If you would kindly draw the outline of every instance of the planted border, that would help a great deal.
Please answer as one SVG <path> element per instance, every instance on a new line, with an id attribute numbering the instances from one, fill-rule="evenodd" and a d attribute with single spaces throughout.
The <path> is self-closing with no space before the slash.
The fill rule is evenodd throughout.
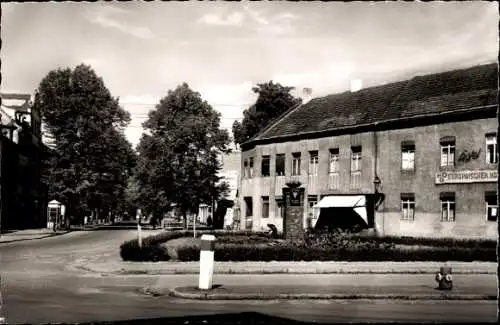
<path id="1" fill-rule="evenodd" d="M 237 245 L 231 244 L 224 245 L 216 245 L 214 255 L 215 261 L 313 261 L 392 261 L 399 262 L 422 261 L 429 261 L 442 262 L 451 260 L 456 261 L 470 262 L 475 261 L 484 261 L 493 262 L 497 260 L 496 253 L 496 249 L 486 248 L 448 247 L 422 248 L 423 249 L 413 250 L 401 248 L 371 247 L 346 247 L 338 249 L 316 248 L 292 246 Z M 180 261 L 199 261 L 199 247 L 195 246 L 179 247 L 177 253 Z"/>
<path id="2" fill-rule="evenodd" d="M 432 246 L 451 247 L 455 246 L 462 247 L 474 247 L 491 248 L 496 249 L 497 245 L 497 241 L 488 239 L 466 239 L 444 238 L 435 238 L 413 237 L 408 237 L 386 236 L 380 237 L 374 236 L 352 235 L 349 237 L 361 241 L 372 241 L 385 244 L 413 245 L 424 246 Z"/>
<path id="3" fill-rule="evenodd" d="M 171 258 L 168 253 L 166 248 L 162 244 L 174 239 L 185 237 L 191 237 L 194 235 L 193 231 L 184 230 L 182 231 L 169 231 L 143 238 L 142 243 L 142 248 L 139 248 L 138 239 L 129 240 L 120 245 L 120 255 L 123 261 L 135 261 L 139 262 L 154 261 L 167 261 Z M 227 235 L 253 236 L 258 235 L 263 235 L 263 233 L 257 233 L 249 231 L 238 231 L 216 230 L 202 230 L 196 232 L 198 237 L 204 234 L 212 234 L 216 236 Z"/>
<path id="4" fill-rule="evenodd" d="M 306 245 L 285 243 L 274 245 L 258 243 L 248 243 L 244 244 L 234 243 L 230 240 L 216 243 L 215 250 L 215 261 L 401 261 L 450 261 L 497 261 L 496 251 L 497 241 L 489 240 L 438 238 L 387 237 L 356 235 L 340 236 L 341 241 L 335 240 L 332 248 L 332 242 L 327 244 L 317 243 L 311 246 Z M 124 261 L 169 261 L 170 257 L 163 243 L 173 239 L 193 236 L 193 231 L 183 231 L 166 232 L 143 238 L 143 246 L 139 249 L 137 239 L 124 242 L 120 247 L 120 255 Z M 197 237 L 206 234 L 213 234 L 217 237 L 232 235 L 237 236 L 266 236 L 262 233 L 247 231 L 203 230 L 197 232 Z M 199 261 L 199 246 L 187 246 L 176 248 L 179 261 Z M 394 247 L 394 245 L 425 246 L 411 249 Z"/>

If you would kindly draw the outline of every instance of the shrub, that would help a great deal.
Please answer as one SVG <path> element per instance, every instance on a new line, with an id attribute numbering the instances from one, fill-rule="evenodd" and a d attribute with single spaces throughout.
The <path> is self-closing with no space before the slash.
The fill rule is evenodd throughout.
<path id="1" fill-rule="evenodd" d="M 268 243 L 270 240 L 270 238 L 266 236 L 258 235 L 243 236 L 241 235 L 234 235 L 232 236 L 221 236 L 217 238 L 217 243 Z"/>
<path id="2" fill-rule="evenodd" d="M 380 247 L 387 249 L 395 245 L 391 243 L 384 243 L 371 240 L 362 240 L 353 236 L 346 232 L 338 232 L 312 231 L 304 234 L 303 238 L 297 241 L 289 242 L 290 245 L 301 247 L 305 247 L 319 249 L 342 249 L 346 248 L 367 249 L 372 249 Z"/>
<path id="3" fill-rule="evenodd" d="M 294 242 L 287 241 L 281 242 L 270 241 L 267 234 L 248 231 L 207 230 L 197 232 L 197 238 L 204 234 L 214 234 L 217 238 L 215 249 L 215 261 L 222 261 L 368 261 L 496 261 L 496 242 L 485 240 L 468 240 L 423 238 L 385 237 L 368 237 L 356 234 L 313 232 L 306 233 L 302 239 Z M 138 248 L 137 238 L 123 243 L 120 248 L 120 253 L 123 260 L 128 261 L 165 261 L 170 259 L 166 249 L 161 244 L 173 239 L 187 236 L 192 237 L 193 231 L 174 231 L 144 238 L 142 250 Z M 199 261 L 200 252 L 198 245 L 177 248 L 177 253 L 180 261 Z M 396 247 L 395 244 L 427 246 L 413 249 Z"/>
<path id="4" fill-rule="evenodd" d="M 472 248 L 476 247 L 489 248 L 496 248 L 497 244 L 497 240 L 481 239 L 466 239 L 444 238 L 434 238 L 412 237 L 382 236 L 384 237 L 371 236 L 355 234 L 350 234 L 350 238 L 362 241 L 371 241 L 381 243 L 415 246 L 425 246 L 448 247 L 467 247 Z"/>
<path id="5" fill-rule="evenodd" d="M 181 230 L 183 231 L 168 231 L 155 235 L 143 238 L 142 243 L 142 248 L 139 248 L 138 241 L 137 239 L 130 240 L 123 243 L 120 247 L 120 255 L 123 261 L 166 261 L 170 259 L 166 248 L 160 245 L 170 240 L 185 237 L 192 237 L 194 233 L 191 231 Z M 256 233 L 249 231 L 238 231 L 216 230 L 202 230 L 196 232 L 198 237 L 204 234 L 212 234 L 217 237 L 226 238 L 229 236 L 247 236 L 255 239 L 267 236 L 263 233 Z"/>
<path id="6" fill-rule="evenodd" d="M 413 250 L 397 248 L 375 247 L 355 247 L 329 248 L 316 248 L 292 245 L 283 245 L 277 246 L 244 244 L 246 245 L 223 244 L 215 246 L 215 261 L 336 261 L 434 261 L 438 262 L 453 261 L 488 261 L 492 262 L 497 260 L 495 249 L 487 248 L 470 248 L 458 247 L 432 248 Z M 200 256 L 199 247 L 193 246 L 179 248 L 177 252 L 180 261 L 198 261 Z"/>
<path id="7" fill-rule="evenodd" d="M 185 233 L 181 231 L 179 232 L 166 232 L 156 235 L 145 237 L 142 241 L 142 248 L 139 248 L 138 239 L 135 239 L 124 242 L 120 247 L 120 256 L 125 261 L 165 261 L 171 259 L 165 248 L 160 245 L 160 244 L 170 240 L 185 236 Z"/>

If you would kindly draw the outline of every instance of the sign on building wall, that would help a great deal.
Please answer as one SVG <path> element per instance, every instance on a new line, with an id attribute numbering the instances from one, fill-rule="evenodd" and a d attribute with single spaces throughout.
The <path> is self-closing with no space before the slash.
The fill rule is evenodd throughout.
<path id="1" fill-rule="evenodd" d="M 435 180 L 435 184 L 442 184 L 465 183 L 470 183 L 493 182 L 498 182 L 498 171 L 494 170 L 483 170 L 469 171 L 463 170 L 465 171 L 447 171 L 436 173 Z"/>
<path id="2" fill-rule="evenodd" d="M 301 206 L 301 193 L 299 189 L 297 188 L 293 188 L 288 194 L 288 205 L 291 206 Z"/>

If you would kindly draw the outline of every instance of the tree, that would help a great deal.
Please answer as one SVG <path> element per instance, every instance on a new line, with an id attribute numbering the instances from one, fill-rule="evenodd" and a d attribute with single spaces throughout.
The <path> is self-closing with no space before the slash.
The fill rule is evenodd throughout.
<path id="1" fill-rule="evenodd" d="M 201 203 L 211 204 L 212 200 L 219 198 L 227 188 L 227 184 L 218 184 L 221 178 L 217 175 L 221 167 L 218 157 L 221 153 L 231 152 L 228 146 L 230 142 L 228 132 L 220 128 L 220 113 L 216 112 L 207 102 L 202 100 L 200 94 L 191 90 L 185 82 L 170 92 L 156 105 L 156 109 L 149 112 L 147 121 L 143 125 L 147 133 L 143 134 L 138 146 L 139 158 L 137 166 L 137 179 L 143 199 L 148 199 L 142 201 L 145 207 L 155 213 L 161 214 L 169 210 L 173 202 L 183 214 L 185 228 L 187 224 L 187 212 L 197 213 L 198 207 Z"/>
<path id="2" fill-rule="evenodd" d="M 267 83 L 259 84 L 251 90 L 259 95 L 255 104 L 243 112 L 244 117 L 242 122 L 234 121 L 232 128 L 235 144 L 241 144 L 249 140 L 259 132 L 272 121 L 280 116 L 289 109 L 301 102 L 301 100 L 292 96 L 289 92 L 295 88 L 291 87 L 285 87 L 278 83 L 274 83 L 270 81 Z"/>
<path id="3" fill-rule="evenodd" d="M 106 214 L 115 210 L 124 195 L 128 176 L 135 163 L 135 155 L 130 144 L 125 138 L 123 130 L 130 120 L 129 114 L 119 106 L 118 99 L 113 98 L 101 79 L 90 66 L 81 64 L 72 70 L 68 68 L 52 70 L 41 80 L 33 103 L 39 108 L 48 133 L 52 140 L 56 155 L 49 160 L 45 177 L 50 196 L 66 204 L 68 215 L 78 216 L 82 221 L 84 212 L 94 211 L 99 215 Z"/>

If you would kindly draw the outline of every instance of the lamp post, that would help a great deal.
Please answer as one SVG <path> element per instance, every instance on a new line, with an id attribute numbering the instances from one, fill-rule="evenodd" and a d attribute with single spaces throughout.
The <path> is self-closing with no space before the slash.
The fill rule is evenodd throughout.
<path id="1" fill-rule="evenodd" d="M 378 175 L 375 175 L 374 181 L 373 181 L 375 188 L 375 193 L 379 193 L 378 192 L 381 182 L 380 177 L 379 179 Z"/>

